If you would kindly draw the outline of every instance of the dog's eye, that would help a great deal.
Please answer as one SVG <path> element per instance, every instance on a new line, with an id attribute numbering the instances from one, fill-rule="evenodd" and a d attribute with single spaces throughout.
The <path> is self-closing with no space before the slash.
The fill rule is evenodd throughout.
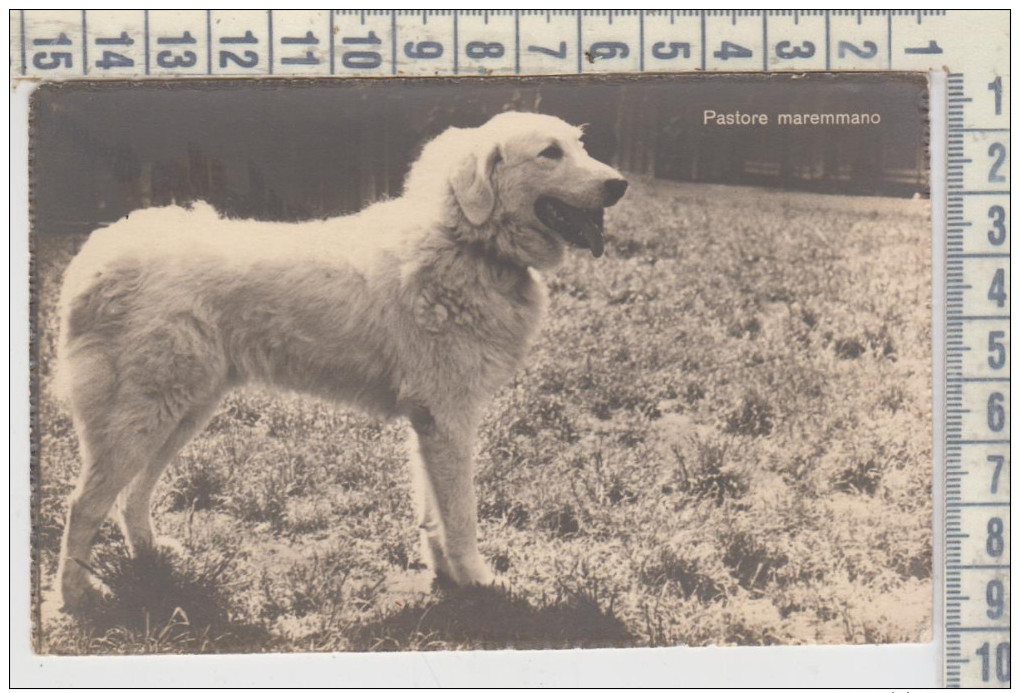
<path id="1" fill-rule="evenodd" d="M 563 157 L 563 150 L 558 145 L 554 144 L 542 150 L 539 154 L 540 157 L 557 160 Z"/>

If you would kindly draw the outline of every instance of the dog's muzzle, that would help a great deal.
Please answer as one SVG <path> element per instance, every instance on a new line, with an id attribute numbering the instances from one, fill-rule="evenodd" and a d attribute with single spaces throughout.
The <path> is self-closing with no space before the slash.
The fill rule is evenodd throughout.
<path id="1" fill-rule="evenodd" d="M 543 196 L 536 201 L 534 208 L 537 218 L 546 226 L 554 231 L 569 244 L 577 247 L 589 249 L 594 257 L 599 257 L 603 254 L 605 245 L 604 232 L 604 208 L 586 209 L 575 207 L 553 197 Z"/>
<path id="2" fill-rule="evenodd" d="M 535 203 L 534 210 L 537 217 L 543 224 L 554 231 L 568 243 L 577 247 L 589 249 L 594 257 L 599 257 L 603 254 L 605 246 L 604 227 L 604 207 L 612 206 L 621 199 L 628 187 L 628 183 L 624 178 L 607 180 L 603 185 L 602 196 L 602 207 L 594 209 L 576 207 L 551 196 L 540 197 Z"/>

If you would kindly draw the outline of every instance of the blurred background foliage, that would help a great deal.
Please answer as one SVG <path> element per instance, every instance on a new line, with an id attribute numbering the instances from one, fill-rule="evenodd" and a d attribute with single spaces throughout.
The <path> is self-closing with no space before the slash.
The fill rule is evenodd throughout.
<path id="1" fill-rule="evenodd" d="M 450 126 L 473 127 L 504 110 L 540 111 L 586 125 L 586 145 L 593 155 L 626 171 L 670 180 L 778 187 L 829 193 L 898 196 L 927 195 L 925 81 L 915 76 L 744 75 L 661 77 L 312 81 L 61 84 L 43 86 L 34 97 L 32 119 L 32 174 L 35 230 L 44 233 L 85 231 L 113 221 L 134 209 L 203 199 L 231 216 L 292 220 L 351 213 L 385 196 L 399 196 L 406 171 L 424 143 Z M 870 126 L 778 126 L 774 115 L 781 113 L 880 113 L 882 123 Z M 705 126 L 704 110 L 770 114 L 769 126 Z"/>

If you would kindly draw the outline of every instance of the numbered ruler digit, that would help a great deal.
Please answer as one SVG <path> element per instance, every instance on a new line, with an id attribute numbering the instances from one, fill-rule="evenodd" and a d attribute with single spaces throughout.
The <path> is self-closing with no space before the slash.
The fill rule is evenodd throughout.
<path id="1" fill-rule="evenodd" d="M 394 74 L 394 44 L 393 40 L 395 20 L 390 13 L 381 11 L 350 11 L 340 10 L 335 13 L 332 32 L 334 44 L 333 53 L 333 74 L 344 76 L 380 76 Z"/>
<path id="2" fill-rule="evenodd" d="M 232 76 L 272 74 L 272 42 L 271 11 L 208 11 L 208 18 L 210 49 L 209 59 L 210 65 L 209 72 L 214 75 Z"/>
<path id="3" fill-rule="evenodd" d="M 1010 252 L 1010 201 L 1008 195 L 997 194 L 979 196 L 971 195 L 959 197 L 949 204 L 948 239 L 948 250 L 951 258 L 956 257 L 962 258 L 978 255 L 993 257 L 1008 257 Z M 964 151 L 961 143 L 959 150 Z"/>
<path id="4" fill-rule="evenodd" d="M 22 74 L 27 76 L 47 78 L 85 74 L 87 55 L 84 39 L 83 11 L 21 11 L 20 23 Z"/>
<path id="5" fill-rule="evenodd" d="M 87 27 L 91 27 L 87 37 L 89 44 L 89 73 L 93 75 L 132 75 L 139 66 L 144 67 L 146 51 L 145 28 L 145 15 L 143 11 L 100 10 L 87 12 Z"/>
<path id="6" fill-rule="evenodd" d="M 271 16 L 273 33 L 271 73 L 281 75 L 309 75 L 322 76 L 329 75 L 331 71 L 331 46 L 333 42 L 331 19 L 329 10 L 301 10 L 299 11 L 274 11 Z"/>
<path id="7" fill-rule="evenodd" d="M 397 12 L 393 28 L 393 39 L 396 51 L 395 70 L 398 75 L 418 76 L 433 74 L 453 74 L 458 71 L 456 38 L 453 13 L 446 11 Z"/>
<path id="8" fill-rule="evenodd" d="M 962 602 L 959 611 L 960 626 L 964 628 L 973 627 L 981 627 L 990 621 L 1001 626 L 1008 626 L 1010 619 L 1010 587 L 1009 572 L 1003 569 L 992 568 L 984 570 L 969 570 L 961 572 L 960 583 L 960 593 L 978 596 Z"/>
<path id="9" fill-rule="evenodd" d="M 146 74 L 166 77 L 207 75 L 211 73 L 211 49 L 209 37 L 209 15 L 207 11 L 189 10 L 171 13 L 146 11 L 147 50 L 146 55 Z"/>
<path id="10" fill-rule="evenodd" d="M 458 44 L 458 74 L 473 75 L 512 74 L 517 71 L 519 47 L 516 12 L 508 11 L 476 11 L 461 12 L 456 15 Z"/>
<path id="11" fill-rule="evenodd" d="M 944 57 L 952 31 L 947 31 L 945 16 L 943 11 L 917 10 L 913 11 L 899 11 L 889 16 L 893 26 L 890 32 L 889 61 L 890 65 L 896 64 L 897 69 L 918 70 L 938 69 L 945 62 L 940 62 Z"/>
<path id="12" fill-rule="evenodd" d="M 521 74 L 534 74 L 579 73 L 582 69 L 582 56 L 580 48 L 579 31 L 580 24 L 578 13 L 567 11 L 540 11 L 531 10 L 519 12 L 520 47 L 519 70 Z"/>
<path id="13" fill-rule="evenodd" d="M 828 40 L 825 31 L 826 13 L 822 11 L 782 11 L 769 17 L 767 36 L 767 61 L 769 70 L 817 70 L 826 69 Z"/>
<path id="14" fill-rule="evenodd" d="M 645 72 L 693 71 L 700 68 L 702 51 L 701 16 L 700 11 L 684 10 L 647 12 L 642 20 L 644 54 L 643 65 Z"/>
<path id="15" fill-rule="evenodd" d="M 948 179 L 950 192 L 959 191 L 968 195 L 990 195 L 1001 194 L 1008 199 L 1009 187 L 1009 133 L 994 129 L 962 129 L 950 135 L 950 143 L 958 165 L 950 164 Z"/>
<path id="16" fill-rule="evenodd" d="M 840 11 L 832 11 L 827 20 L 829 27 L 830 58 L 829 63 L 831 70 L 880 70 L 888 68 L 889 62 L 888 18 L 881 12 L 862 10 L 854 10 Z"/>
<path id="17" fill-rule="evenodd" d="M 968 670 L 972 670 L 973 674 L 967 682 L 967 686 L 998 687 L 1010 687 L 1010 640 L 1008 624 L 1003 632 L 989 633 L 966 632 L 960 635 L 960 649 L 969 655 L 962 663 L 967 665 Z"/>
<path id="18" fill-rule="evenodd" d="M 641 71 L 643 55 L 641 44 L 643 40 L 640 12 L 635 11 L 608 11 L 594 13 L 581 19 L 580 40 L 583 59 L 581 64 L 583 73 L 603 73 L 636 72 Z"/>
<path id="19" fill-rule="evenodd" d="M 704 44 L 703 69 L 733 71 L 757 71 L 767 69 L 768 56 L 766 51 L 767 35 L 767 24 L 755 12 L 735 10 L 715 10 L 706 12 L 703 18 L 704 24 Z"/>

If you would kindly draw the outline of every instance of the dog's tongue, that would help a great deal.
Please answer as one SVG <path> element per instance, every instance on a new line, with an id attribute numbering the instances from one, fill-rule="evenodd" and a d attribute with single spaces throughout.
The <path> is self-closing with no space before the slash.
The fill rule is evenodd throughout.
<path id="1" fill-rule="evenodd" d="M 592 254 L 595 258 L 601 257 L 604 252 L 605 242 L 603 232 L 604 228 L 603 223 L 603 212 L 600 210 L 597 216 L 586 219 L 582 225 L 582 232 L 589 248 Z"/>

